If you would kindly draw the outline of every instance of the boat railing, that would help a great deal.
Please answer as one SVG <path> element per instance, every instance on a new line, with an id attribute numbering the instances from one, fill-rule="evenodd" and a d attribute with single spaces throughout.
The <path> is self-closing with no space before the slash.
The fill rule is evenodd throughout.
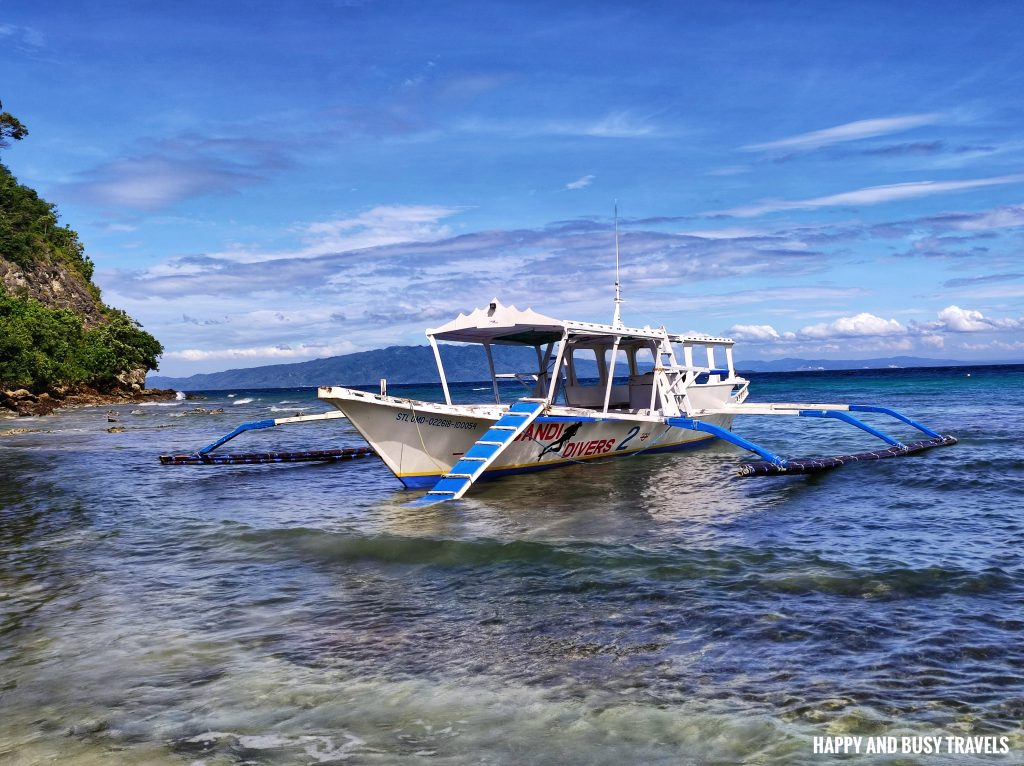
<path id="1" fill-rule="evenodd" d="M 521 372 L 512 372 L 510 373 L 496 373 L 495 377 L 499 379 L 514 379 L 524 383 L 528 381 L 535 383 L 538 379 L 537 373 Z"/>
<path id="2" fill-rule="evenodd" d="M 542 376 L 536 372 L 509 372 L 507 373 L 495 373 L 494 376 L 495 381 L 516 381 L 520 383 L 527 392 L 529 396 L 542 396 L 546 393 L 544 389 L 546 388 L 546 375 Z"/>

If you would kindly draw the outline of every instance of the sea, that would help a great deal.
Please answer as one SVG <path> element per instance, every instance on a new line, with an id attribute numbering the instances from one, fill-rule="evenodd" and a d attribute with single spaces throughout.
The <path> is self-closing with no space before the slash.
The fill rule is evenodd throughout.
<path id="1" fill-rule="evenodd" d="M 1021 764 L 1024 754 L 1024 366 L 752 374 L 751 401 L 848 402 L 887 405 L 959 441 L 958 445 L 811 475 L 739 478 L 735 470 L 749 455 L 725 443 L 687 452 L 603 460 L 476 485 L 463 501 L 420 507 L 376 457 L 332 464 L 166 466 L 157 455 L 195 451 L 244 422 L 325 411 L 312 389 L 207 391 L 198 399 L 62 410 L 49 417 L 0 420 L 0 764 L 566 764 Z M 744 417 L 734 430 L 787 456 L 829 455 L 885 447 L 869 435 L 835 420 Z M 245 432 L 224 450 L 249 451 L 360 446 L 363 442 L 345 420 Z M 457 384 L 453 393 L 460 402 L 489 395 L 485 384 Z M 923 438 L 902 424 L 864 417 L 900 438 Z M 436 387 L 391 387 L 392 395 L 435 398 Z"/>

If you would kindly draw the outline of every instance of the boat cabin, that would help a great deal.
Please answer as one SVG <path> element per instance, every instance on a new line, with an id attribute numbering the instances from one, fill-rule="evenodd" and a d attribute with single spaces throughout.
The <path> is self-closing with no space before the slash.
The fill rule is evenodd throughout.
<path id="1" fill-rule="evenodd" d="M 640 328 L 553 319 L 529 309 L 522 311 L 493 299 L 486 308 L 480 308 L 426 333 L 435 357 L 446 402 L 452 404 L 438 342 L 474 343 L 484 346 L 496 404 L 502 404 L 499 381 L 515 378 L 526 386 L 526 395 L 553 404 L 602 412 L 661 413 L 673 415 L 721 401 L 724 387 L 731 394 L 734 388 L 745 387 L 746 381 L 736 376 L 733 364 L 731 339 L 697 335 L 689 336 L 669 333 L 663 328 Z M 493 350 L 495 344 L 533 347 L 537 363 L 531 369 L 507 373 L 496 372 Z"/>

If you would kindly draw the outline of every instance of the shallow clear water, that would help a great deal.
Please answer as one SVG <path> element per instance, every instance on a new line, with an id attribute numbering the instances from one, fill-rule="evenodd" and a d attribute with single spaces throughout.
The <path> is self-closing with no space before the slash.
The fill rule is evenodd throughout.
<path id="1" fill-rule="evenodd" d="M 161 466 L 157 454 L 195 450 L 244 421 L 324 410 L 310 390 L 211 392 L 207 400 L 120 408 L 121 433 L 107 433 L 106 407 L 61 412 L 51 417 L 0 422 L 0 762 L 464 764 L 822 763 L 810 745 L 815 735 L 1009 735 L 1011 755 L 974 757 L 976 763 L 1024 762 L 1024 446 L 1024 367 L 755 375 L 752 400 L 884 403 L 961 440 L 958 446 L 811 476 L 739 479 L 732 471 L 747 456 L 726 444 L 694 452 L 620 459 L 479 485 L 460 503 L 413 509 L 404 505 L 411 497 L 375 458 L 335 465 Z M 879 443 L 838 422 L 750 418 L 735 430 L 788 455 L 871 450 Z M 343 421 L 249 432 L 231 444 L 234 451 L 355 446 L 361 441 Z M 878 763 L 965 763 L 969 756 L 860 758 Z M 463 400 L 488 393 L 464 384 L 456 393 Z M 224 413 L 190 413 L 197 405 Z"/>

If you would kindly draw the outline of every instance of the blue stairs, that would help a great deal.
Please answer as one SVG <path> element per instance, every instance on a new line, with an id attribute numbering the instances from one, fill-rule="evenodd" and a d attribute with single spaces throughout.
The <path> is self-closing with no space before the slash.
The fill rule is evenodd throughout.
<path id="1" fill-rule="evenodd" d="M 546 404 L 544 400 L 525 398 L 517 401 L 508 410 L 463 456 L 415 505 L 420 505 L 459 499 L 511 443 L 541 414 Z"/>

